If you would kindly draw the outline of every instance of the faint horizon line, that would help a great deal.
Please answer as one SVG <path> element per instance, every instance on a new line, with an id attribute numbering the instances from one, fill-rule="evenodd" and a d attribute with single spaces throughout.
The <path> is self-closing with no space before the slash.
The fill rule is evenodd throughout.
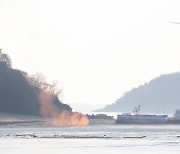
<path id="1" fill-rule="evenodd" d="M 167 22 L 165 23 L 176 24 L 180 24 L 180 22 Z"/>

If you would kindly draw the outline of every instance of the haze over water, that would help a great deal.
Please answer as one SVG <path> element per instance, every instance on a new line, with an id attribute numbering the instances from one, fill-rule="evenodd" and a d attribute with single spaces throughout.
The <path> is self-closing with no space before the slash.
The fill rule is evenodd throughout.
<path id="1" fill-rule="evenodd" d="M 24 89 L 19 93 L 15 94 L 19 88 L 20 74 L 27 77 L 26 71 L 29 75 L 39 72 L 43 73 L 49 84 L 56 79 L 59 83 L 59 87 L 63 90 L 62 98 L 62 102 L 71 106 L 74 111 L 92 111 L 113 103 L 125 93 L 131 89 L 147 82 L 160 75 L 180 71 L 180 24 L 180 0 L 151 0 L 149 1 L 139 0 L 42 0 L 0 0 L 0 46 L 3 52 L 11 56 L 13 63 L 12 68 L 15 69 L 15 82 L 6 81 L 9 77 L 0 78 L 1 84 L 1 98 L 5 98 L 6 101 L 0 101 L 1 104 L 9 109 L 8 104 L 10 102 L 20 111 L 25 111 L 29 114 L 28 110 L 39 112 L 33 97 L 31 97 L 32 91 L 28 90 L 29 93 L 24 93 Z M 180 125 L 120 125 L 113 123 L 91 123 L 84 115 L 74 112 L 59 114 L 55 107 L 50 103 L 52 98 L 42 95 L 44 93 L 38 93 L 40 102 L 40 112 L 54 119 L 51 125 L 29 122 L 22 123 L 14 117 L 4 123 L 4 119 L 0 117 L 0 150 L 0 154 L 69 154 L 142 154 L 179 154 L 180 148 Z M 5 70 L 1 75 L 6 73 L 12 77 L 12 74 Z M 4 69 L 4 59 L 2 55 L 1 59 Z M 28 103 L 28 98 L 30 103 L 35 103 L 33 106 Z M 179 92 L 177 89 L 175 93 L 179 96 Z M 19 96 L 26 96 L 19 100 Z M 20 105 L 24 103 L 24 110 Z M 37 90 L 37 86 L 32 88 Z M 11 102 L 9 98 L 14 98 Z M 74 126 L 80 124 L 84 126 Z M 11 65 L 7 66 L 8 70 Z"/>

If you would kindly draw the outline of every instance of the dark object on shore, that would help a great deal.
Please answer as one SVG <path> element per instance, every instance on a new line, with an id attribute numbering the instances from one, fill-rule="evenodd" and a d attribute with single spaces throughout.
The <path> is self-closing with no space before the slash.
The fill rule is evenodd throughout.
<path id="1" fill-rule="evenodd" d="M 122 138 L 126 138 L 129 139 L 127 138 L 134 139 L 145 138 L 147 136 L 127 136 Z"/>
<path id="2" fill-rule="evenodd" d="M 95 114 L 89 115 L 87 114 L 88 119 L 103 119 L 110 120 L 114 120 L 114 117 L 113 116 L 109 116 L 105 114 L 99 114 L 93 115 Z"/>

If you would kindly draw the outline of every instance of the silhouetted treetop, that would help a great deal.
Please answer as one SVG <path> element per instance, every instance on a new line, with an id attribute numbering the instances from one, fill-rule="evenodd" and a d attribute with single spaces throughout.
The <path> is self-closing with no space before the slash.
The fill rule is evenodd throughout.
<path id="1" fill-rule="evenodd" d="M 0 50 L 0 61 L 1 65 L 4 65 L 10 68 L 11 68 L 12 64 L 11 60 L 9 56 L 9 55 L 3 53 L 1 49 Z"/>

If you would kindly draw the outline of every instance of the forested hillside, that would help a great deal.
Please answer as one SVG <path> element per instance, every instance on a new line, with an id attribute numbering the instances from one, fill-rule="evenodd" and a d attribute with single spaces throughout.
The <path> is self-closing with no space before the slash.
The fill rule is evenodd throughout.
<path id="1" fill-rule="evenodd" d="M 58 96 L 60 92 L 56 87 L 56 84 L 49 84 L 45 82 L 44 78 L 40 75 L 29 76 L 26 72 L 20 71 L 22 70 L 13 69 L 11 64 L 11 60 L 9 56 L 1 51 L 0 52 L 0 112 L 3 113 L 13 113 L 28 114 L 32 115 L 51 116 L 52 112 L 57 112 L 59 113 L 63 111 L 72 111 L 71 107 L 68 105 L 64 104 L 59 101 Z M 54 109 L 55 107 L 55 111 L 53 111 Z"/>

